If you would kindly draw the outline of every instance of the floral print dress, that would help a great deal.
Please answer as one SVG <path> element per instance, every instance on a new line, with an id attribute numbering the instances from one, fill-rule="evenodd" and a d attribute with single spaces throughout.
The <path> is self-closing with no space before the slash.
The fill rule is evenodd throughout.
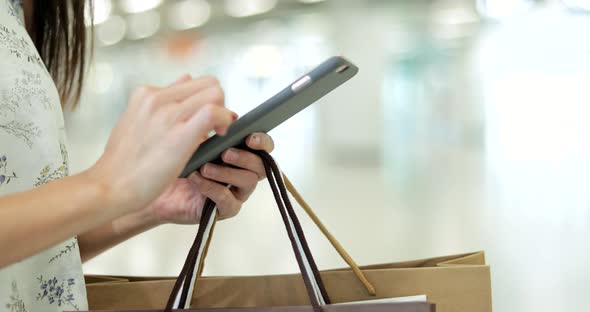
<path id="1" fill-rule="evenodd" d="M 23 25 L 22 0 L 0 0 L 0 196 L 31 189 L 68 175 L 68 164 L 63 116 L 57 90 Z M 76 238 L 72 238 L 22 261 L 0 269 L 0 311 L 19 312 L 44 311 L 42 312 L 87 310 L 86 293 L 79 250 Z"/>

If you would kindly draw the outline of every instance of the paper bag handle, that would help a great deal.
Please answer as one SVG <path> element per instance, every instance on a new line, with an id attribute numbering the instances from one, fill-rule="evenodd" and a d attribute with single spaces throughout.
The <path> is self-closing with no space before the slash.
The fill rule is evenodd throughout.
<path id="1" fill-rule="evenodd" d="M 357 264 L 349 254 L 333 235 L 329 231 L 319 218 L 315 213 L 312 208 L 304 199 L 286 175 L 283 172 L 282 177 L 289 192 L 303 209 L 314 223 L 328 240 L 338 253 L 351 269 L 357 278 L 366 289 L 368 294 L 372 296 L 376 296 L 376 289 L 366 277 Z M 202 259 L 199 263 L 197 276 L 200 277 L 203 271 L 209 247 L 213 236 L 214 230 L 215 220 L 203 251 Z"/>
<path id="2" fill-rule="evenodd" d="M 263 161 L 268 180 L 272 190 L 284 223 L 304 281 L 309 297 L 312 306 L 315 312 L 320 312 L 323 310 L 320 305 L 319 299 L 313 286 L 312 279 L 315 281 L 319 288 L 320 295 L 323 303 L 329 304 L 330 302 L 326 292 L 318 270 L 305 238 L 302 228 L 290 202 L 280 171 L 272 158 L 268 153 L 261 151 L 252 151 L 260 156 Z M 188 286 L 191 281 L 206 230 L 206 226 L 199 226 L 195 240 L 190 250 L 184 265 L 174 286 L 167 304 L 165 311 L 170 312 L 177 302 L 180 307 L 184 307 L 186 301 L 188 296 Z M 205 224 L 209 223 L 211 218 L 214 213 L 215 205 L 212 201 L 208 199 L 203 208 L 201 220 Z M 178 303 L 177 297 L 182 287 L 182 292 Z M 304 263 L 304 258 L 299 248 L 301 248 L 306 256 Z M 309 268 L 305 266 L 308 264 Z"/>
<path id="3" fill-rule="evenodd" d="M 321 221 L 310 206 L 304 199 L 284 173 L 283 172 L 283 177 L 286 187 L 288 190 L 314 223 L 328 240 L 342 258 L 350 267 L 355 275 L 366 289 L 369 295 L 374 296 L 376 295 L 376 289 L 360 269 L 358 265 L 333 235 L 329 231 Z"/>

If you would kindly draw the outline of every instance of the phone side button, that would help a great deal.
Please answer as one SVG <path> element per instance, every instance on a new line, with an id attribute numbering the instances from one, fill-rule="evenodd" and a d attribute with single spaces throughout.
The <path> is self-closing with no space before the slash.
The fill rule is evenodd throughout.
<path id="1" fill-rule="evenodd" d="M 293 92 L 298 92 L 310 83 L 311 83 L 311 79 L 309 76 L 305 76 L 294 83 L 292 84 L 291 88 Z"/>

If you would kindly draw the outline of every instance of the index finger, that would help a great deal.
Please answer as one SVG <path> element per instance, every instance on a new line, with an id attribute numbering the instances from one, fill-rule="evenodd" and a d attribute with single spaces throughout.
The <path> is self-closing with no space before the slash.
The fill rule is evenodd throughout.
<path id="1" fill-rule="evenodd" d="M 219 82 L 216 78 L 212 77 L 203 77 L 186 81 L 171 85 L 170 87 L 165 88 L 160 90 L 160 96 L 165 99 L 169 99 L 169 101 L 181 101 L 186 99 L 193 95 L 213 86 L 219 86 Z"/>
<path id="2" fill-rule="evenodd" d="M 171 87 L 179 85 L 192 79 L 192 76 L 189 74 L 184 74 L 173 83 L 168 86 L 169 87 Z"/>

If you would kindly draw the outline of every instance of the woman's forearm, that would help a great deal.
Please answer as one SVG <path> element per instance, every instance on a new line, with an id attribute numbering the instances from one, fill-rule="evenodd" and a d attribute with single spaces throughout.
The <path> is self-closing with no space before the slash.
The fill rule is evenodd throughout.
<path id="1" fill-rule="evenodd" d="M 223 92 L 216 78 L 204 77 L 196 79 L 186 79 L 169 87 L 162 88 L 147 86 L 139 87 L 130 97 L 127 109 L 113 129 L 105 148 L 105 152 L 92 168 L 80 174 L 51 182 L 33 190 L 0 197 L 0 268 L 33 255 L 77 235 L 89 232 L 148 205 L 176 179 L 192 154 L 205 139 L 212 130 L 223 136 L 238 115 L 225 108 Z M 134 231 L 128 231 L 129 236 Z M 118 236 L 114 235 L 111 241 Z"/>
<path id="2" fill-rule="evenodd" d="M 132 210 L 128 204 L 129 200 L 120 197 L 120 192 L 113 192 L 112 186 L 102 184 L 88 172 L 84 172 L 77 175 L 54 181 L 32 190 L 0 197 L 0 251 L 0 268 L 19 261 L 55 245 L 69 238 L 111 221 Z"/>
<path id="3" fill-rule="evenodd" d="M 82 261 L 86 261 L 91 259 L 110 248 L 132 237 L 148 230 L 160 224 L 146 208 L 139 211 L 134 212 L 102 225 L 78 236 L 78 240 Z"/>

